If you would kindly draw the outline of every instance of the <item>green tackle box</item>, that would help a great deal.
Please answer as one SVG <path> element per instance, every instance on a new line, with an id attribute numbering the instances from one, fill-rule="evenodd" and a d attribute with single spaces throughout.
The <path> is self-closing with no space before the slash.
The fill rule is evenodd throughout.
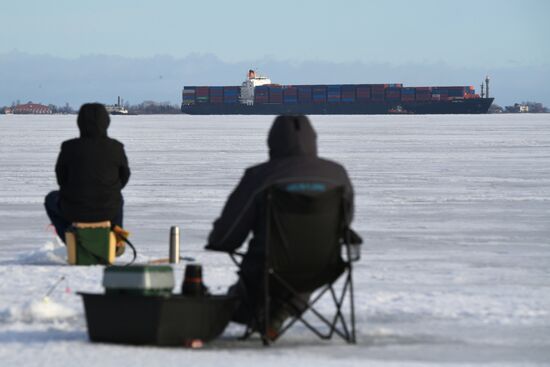
<path id="1" fill-rule="evenodd" d="M 71 227 L 65 234 L 65 240 L 67 247 L 68 263 L 71 265 L 95 265 L 100 264 L 109 265 L 114 262 L 116 255 L 116 239 L 115 235 L 111 230 L 111 224 L 108 220 L 103 222 L 83 223 L 74 223 Z"/>
<path id="2" fill-rule="evenodd" d="M 171 266 L 145 265 L 133 265 L 131 266 L 112 266 L 106 267 L 104 271 L 103 282 L 106 294 L 121 294 L 151 296 L 170 296 L 175 285 L 173 270 Z"/>

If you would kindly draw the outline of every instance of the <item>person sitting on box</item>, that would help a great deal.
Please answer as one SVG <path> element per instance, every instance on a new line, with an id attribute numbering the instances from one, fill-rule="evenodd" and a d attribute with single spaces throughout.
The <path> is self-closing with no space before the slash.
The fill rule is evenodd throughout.
<path id="1" fill-rule="evenodd" d="M 81 106 L 77 120 L 77 124 L 80 131 L 80 137 L 64 141 L 61 146 L 55 169 L 58 184 L 60 189 L 49 193 L 45 199 L 45 208 L 48 216 L 55 228 L 58 236 L 65 242 L 65 234 L 71 225 L 78 222 L 97 222 L 110 221 L 112 228 L 116 228 L 115 233 L 121 229 L 123 222 L 123 199 L 121 191 L 129 181 L 130 171 L 123 144 L 107 136 L 107 131 L 110 121 L 109 114 L 104 106 L 98 103 L 89 103 Z M 117 252 L 121 252 L 125 248 L 120 246 Z M 127 237 L 127 232 L 121 233 Z"/>

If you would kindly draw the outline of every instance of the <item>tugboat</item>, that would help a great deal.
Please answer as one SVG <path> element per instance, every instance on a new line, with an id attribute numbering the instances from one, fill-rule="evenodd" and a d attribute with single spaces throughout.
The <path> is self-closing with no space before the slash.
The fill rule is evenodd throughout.
<path id="1" fill-rule="evenodd" d="M 108 112 L 112 115 L 128 115 L 129 111 L 122 105 L 122 100 L 120 96 L 118 96 L 118 99 L 117 104 L 113 105 L 107 105 L 105 106 L 107 111 Z"/>

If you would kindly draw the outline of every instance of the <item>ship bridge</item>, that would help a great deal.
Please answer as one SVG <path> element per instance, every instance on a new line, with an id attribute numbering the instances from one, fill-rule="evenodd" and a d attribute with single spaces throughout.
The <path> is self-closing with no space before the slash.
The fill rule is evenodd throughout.
<path id="1" fill-rule="evenodd" d="M 247 105 L 254 105 L 254 90 L 256 86 L 260 86 L 265 85 L 272 84 L 271 80 L 267 77 L 256 75 L 255 70 L 249 70 L 247 78 L 241 85 L 240 102 Z"/>

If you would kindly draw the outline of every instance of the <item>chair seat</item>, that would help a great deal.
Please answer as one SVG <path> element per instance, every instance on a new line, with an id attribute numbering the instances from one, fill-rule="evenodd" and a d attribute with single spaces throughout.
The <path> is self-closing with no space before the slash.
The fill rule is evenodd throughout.
<path id="1" fill-rule="evenodd" d="M 340 277 L 345 270 L 345 264 L 342 262 L 338 262 L 329 269 L 327 269 L 322 272 L 285 272 L 279 271 L 276 273 L 279 279 L 292 286 L 293 289 L 297 292 L 312 292 L 324 285 L 332 283 Z M 276 281 L 274 285 L 270 285 L 276 287 Z"/>

